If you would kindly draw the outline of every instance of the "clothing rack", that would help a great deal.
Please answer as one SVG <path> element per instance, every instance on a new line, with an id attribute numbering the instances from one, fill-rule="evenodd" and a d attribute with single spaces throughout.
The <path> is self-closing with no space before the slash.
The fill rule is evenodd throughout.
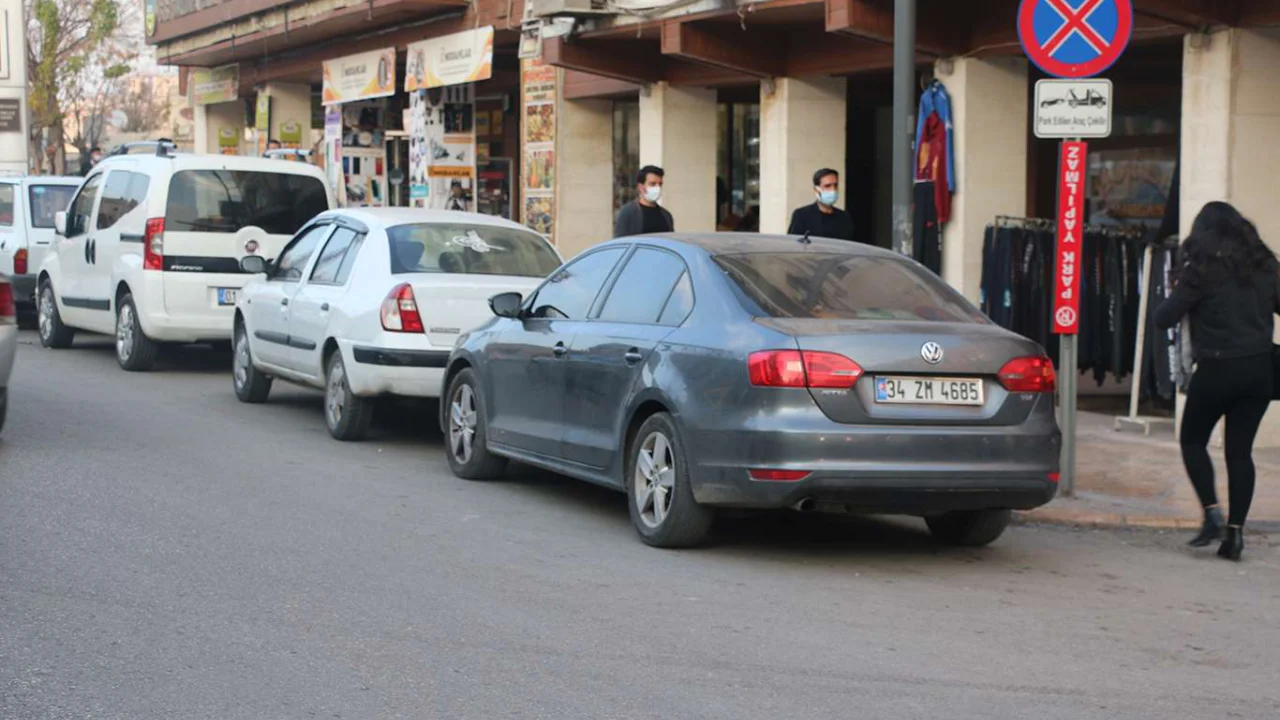
<path id="1" fill-rule="evenodd" d="M 1135 356 L 1133 382 L 1131 389 L 1128 415 L 1114 417 L 1114 429 L 1119 432 L 1128 427 L 1140 429 L 1145 436 L 1150 436 L 1153 424 L 1173 424 L 1173 419 L 1139 415 L 1146 344 L 1146 330 L 1149 311 L 1151 276 L 1153 261 L 1153 245 L 1149 244 L 1144 248 L 1142 278 L 1142 292 L 1139 304 L 1139 320 L 1135 344 Z M 1177 243 L 1177 237 L 1172 237 L 1163 241 Z"/>

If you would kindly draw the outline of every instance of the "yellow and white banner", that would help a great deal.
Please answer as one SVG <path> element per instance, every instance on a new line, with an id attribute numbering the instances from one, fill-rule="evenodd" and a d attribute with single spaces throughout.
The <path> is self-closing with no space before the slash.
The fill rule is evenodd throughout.
<path id="1" fill-rule="evenodd" d="M 240 83 L 239 64 L 209 69 L 201 68 L 193 69 L 189 78 L 193 105 L 207 105 L 234 101 L 238 99 L 238 92 Z"/>
<path id="2" fill-rule="evenodd" d="M 395 95 L 396 56 L 395 47 L 385 49 L 350 56 L 323 62 L 323 105 L 329 105 Z"/>
<path id="3" fill-rule="evenodd" d="M 494 40 L 494 27 L 487 26 L 471 30 L 430 39 L 409 45 L 405 84 L 406 92 L 487 80 L 492 77 Z"/>

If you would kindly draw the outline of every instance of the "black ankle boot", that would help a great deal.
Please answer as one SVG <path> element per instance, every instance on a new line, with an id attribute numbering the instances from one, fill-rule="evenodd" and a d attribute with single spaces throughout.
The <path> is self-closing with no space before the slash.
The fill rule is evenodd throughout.
<path id="1" fill-rule="evenodd" d="M 1243 533 L 1242 528 L 1233 526 L 1227 528 L 1225 537 L 1218 551 L 1218 555 L 1222 558 L 1240 562 L 1244 546 Z"/>
<path id="2" fill-rule="evenodd" d="M 1198 535 L 1193 538 L 1188 544 L 1192 547 L 1200 548 L 1209 546 L 1213 542 L 1219 540 L 1223 537 L 1226 524 L 1220 508 L 1216 507 L 1205 508 L 1203 525 Z"/>

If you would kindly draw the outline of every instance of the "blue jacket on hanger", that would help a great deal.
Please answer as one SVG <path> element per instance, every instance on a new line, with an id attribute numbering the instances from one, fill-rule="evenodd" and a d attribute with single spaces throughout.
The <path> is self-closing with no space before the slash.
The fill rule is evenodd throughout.
<path id="1" fill-rule="evenodd" d="M 926 122 L 931 113 L 936 112 L 946 128 L 947 152 L 947 171 L 949 188 L 952 193 L 956 192 L 953 122 L 951 112 L 949 95 L 940 81 L 934 80 L 921 96 L 919 104 L 915 149 L 918 154 Z"/>

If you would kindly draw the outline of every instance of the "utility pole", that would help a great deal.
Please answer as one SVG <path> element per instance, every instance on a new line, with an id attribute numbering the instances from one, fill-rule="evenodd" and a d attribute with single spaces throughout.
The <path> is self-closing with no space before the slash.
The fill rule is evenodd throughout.
<path id="1" fill-rule="evenodd" d="M 892 189 L 894 249 L 907 256 L 912 256 L 912 204 L 914 173 L 914 163 L 912 157 L 916 126 L 916 0 L 895 0 L 894 27 L 893 124 L 893 182 Z"/>

